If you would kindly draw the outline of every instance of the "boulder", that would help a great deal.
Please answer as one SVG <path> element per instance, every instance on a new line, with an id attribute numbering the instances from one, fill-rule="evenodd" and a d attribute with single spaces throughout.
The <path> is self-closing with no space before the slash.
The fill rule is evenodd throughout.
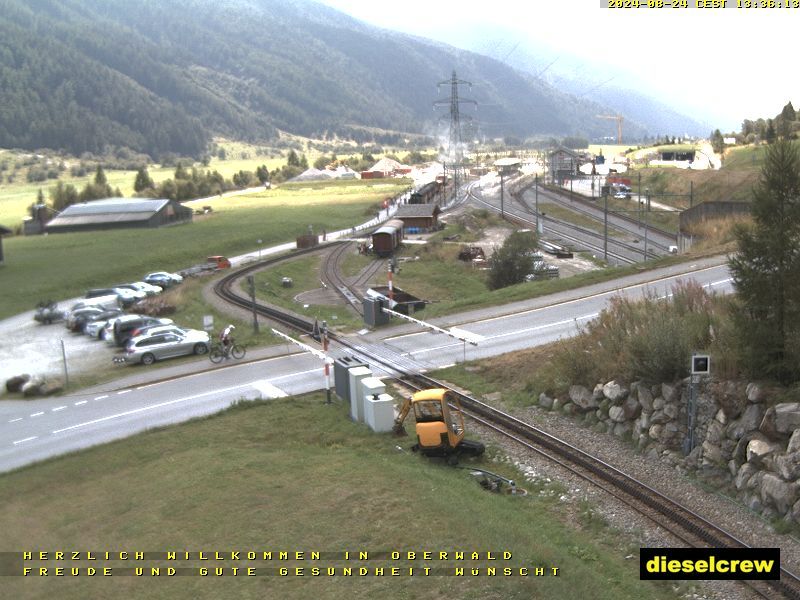
<path id="1" fill-rule="evenodd" d="M 666 403 L 677 403 L 680 399 L 680 389 L 677 385 L 673 385 L 662 383 L 661 388 L 661 395 Z"/>
<path id="2" fill-rule="evenodd" d="M 771 473 L 766 473 L 763 477 L 761 483 L 761 499 L 764 504 L 768 502 L 774 506 L 781 515 L 787 513 L 797 500 L 797 485 L 788 483 L 782 480 L 777 476 Z"/>
<path id="3" fill-rule="evenodd" d="M 800 523 L 800 500 L 798 500 L 793 506 L 791 513 L 791 517 L 795 523 Z"/>
<path id="4" fill-rule="evenodd" d="M 719 447 L 715 444 L 706 441 L 702 443 L 703 457 L 703 466 L 718 465 L 722 463 L 722 455 Z"/>
<path id="5" fill-rule="evenodd" d="M 604 397 L 613 403 L 620 403 L 628 394 L 628 390 L 623 387 L 616 381 L 610 381 L 604 385 L 602 389 Z"/>
<path id="6" fill-rule="evenodd" d="M 752 432 L 748 432 L 739 439 L 732 453 L 732 458 L 740 464 L 747 462 L 747 445 L 754 439 L 762 440 L 769 443 L 769 439 L 759 431 L 754 431 Z"/>
<path id="7" fill-rule="evenodd" d="M 7 392 L 12 393 L 21 391 L 23 385 L 31 379 L 30 375 L 26 374 L 22 374 L 20 375 L 11 377 L 7 380 L 5 384 Z"/>
<path id="8" fill-rule="evenodd" d="M 742 490 L 748 483 L 751 477 L 758 471 L 756 467 L 750 463 L 744 463 L 739 468 L 734 480 L 734 484 L 737 490 Z"/>
<path id="9" fill-rule="evenodd" d="M 665 401 L 663 397 L 659 396 L 654 399 L 652 404 L 653 410 L 654 411 L 658 411 L 662 410 L 665 404 Z"/>
<path id="10" fill-rule="evenodd" d="M 602 401 L 604 396 L 603 395 L 603 383 L 599 383 L 595 385 L 592 393 L 592 397 L 598 402 Z"/>
<path id="11" fill-rule="evenodd" d="M 719 421 L 722 425 L 726 425 L 728 421 L 727 417 L 722 409 L 719 409 L 715 415 L 714 420 Z"/>
<path id="12" fill-rule="evenodd" d="M 679 411 L 679 406 L 675 403 L 666 403 L 663 409 L 664 413 L 669 420 L 674 420 L 678 417 Z"/>
<path id="13" fill-rule="evenodd" d="M 763 419 L 765 410 L 762 404 L 749 404 L 740 418 L 730 422 L 727 429 L 727 434 L 731 439 L 738 440 L 748 432 L 758 430 L 759 426 Z"/>
<path id="14" fill-rule="evenodd" d="M 641 411 L 641 406 L 637 400 L 630 396 L 624 400 L 622 404 L 626 420 L 632 420 L 637 418 Z"/>
<path id="15" fill-rule="evenodd" d="M 775 456 L 774 464 L 777 471 L 784 480 L 791 481 L 797 480 L 800 476 L 800 451 L 788 454 L 783 454 Z"/>
<path id="16" fill-rule="evenodd" d="M 778 453 L 781 449 L 779 444 L 772 442 L 768 442 L 761 439 L 752 439 L 747 446 L 746 457 L 747 462 L 753 462 L 757 464 L 762 461 L 771 454 Z"/>
<path id="17" fill-rule="evenodd" d="M 747 400 L 741 385 L 731 381 L 725 381 L 713 387 L 713 392 L 718 405 L 722 408 L 727 416 L 732 419 L 737 417 L 741 414 L 745 407 Z"/>
<path id="18" fill-rule="evenodd" d="M 539 406 L 543 408 L 548 409 L 552 408 L 554 400 L 548 396 L 544 393 L 539 394 Z"/>
<path id="19" fill-rule="evenodd" d="M 763 386 L 758 383 L 752 382 L 747 385 L 745 393 L 747 398 L 748 402 L 753 403 L 759 403 L 763 402 L 766 396 L 765 390 Z"/>
<path id="20" fill-rule="evenodd" d="M 738 468 L 739 466 L 734 459 L 730 459 L 727 464 L 730 474 L 732 478 L 735 478 L 738 472 Z"/>
<path id="21" fill-rule="evenodd" d="M 800 403 L 794 402 L 792 403 L 783 403 L 775 405 L 775 424 L 777 432 L 781 434 L 791 434 L 800 427 Z"/>
<path id="22" fill-rule="evenodd" d="M 574 415 L 579 412 L 578 407 L 574 404 L 570 402 L 566 402 L 561 408 L 561 412 L 565 415 L 570 416 Z"/>
<path id="23" fill-rule="evenodd" d="M 659 440 L 661 436 L 663 429 L 663 424 L 654 424 L 649 428 L 648 433 L 649 437 L 654 440 Z"/>
<path id="24" fill-rule="evenodd" d="M 617 423 L 614 427 L 613 434 L 618 437 L 623 437 L 631 432 L 632 427 L 629 422 L 624 422 L 622 423 Z"/>
<path id="25" fill-rule="evenodd" d="M 598 401 L 594 399 L 592 394 L 586 387 L 578 385 L 572 385 L 569 390 L 569 397 L 571 402 L 583 411 L 596 409 L 599 405 Z"/>
<path id="26" fill-rule="evenodd" d="M 795 452 L 800 450 L 800 429 L 796 429 L 793 433 L 788 443 L 787 449 L 787 453 Z"/>
<path id="27" fill-rule="evenodd" d="M 662 424 L 667 423 L 670 419 L 663 410 L 658 410 L 650 416 L 650 422 L 654 424 Z"/>
<path id="28" fill-rule="evenodd" d="M 654 409 L 653 404 L 654 401 L 653 396 L 649 389 L 643 385 L 638 386 L 638 401 L 642 407 L 643 410 L 647 412 L 653 412 Z"/>
<path id="29" fill-rule="evenodd" d="M 651 424 L 650 419 L 650 415 L 646 412 L 642 412 L 637 419 L 634 424 L 635 428 L 640 431 L 644 431 L 648 430 Z"/>
<path id="30" fill-rule="evenodd" d="M 617 423 L 623 423 L 626 419 L 624 408 L 621 406 L 612 406 L 609 410 L 609 418 L 613 421 Z"/>
<path id="31" fill-rule="evenodd" d="M 795 402 L 791 403 L 781 403 L 767 409 L 761 422 L 759 429 L 766 435 L 774 439 L 786 435 L 792 434 L 796 429 L 800 428 L 800 403 Z"/>
<path id="32" fill-rule="evenodd" d="M 553 401 L 551 408 L 554 411 L 559 411 L 566 402 L 566 401 L 559 398 L 555 398 Z"/>
<path id="33" fill-rule="evenodd" d="M 21 391 L 25 397 L 37 397 L 43 395 L 43 391 L 44 381 L 37 379 L 32 379 L 26 382 L 21 386 Z"/>
<path id="34" fill-rule="evenodd" d="M 705 441 L 706 441 L 712 444 L 719 444 L 723 436 L 724 429 L 723 424 L 716 420 L 712 420 L 708 427 L 706 434 Z"/>

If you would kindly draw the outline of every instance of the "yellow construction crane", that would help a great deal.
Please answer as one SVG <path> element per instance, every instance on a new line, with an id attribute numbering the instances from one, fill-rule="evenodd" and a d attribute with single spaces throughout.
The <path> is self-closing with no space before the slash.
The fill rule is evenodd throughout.
<path id="1" fill-rule="evenodd" d="M 623 116 L 619 115 L 614 116 L 612 115 L 596 115 L 597 118 L 601 118 L 605 119 L 616 120 L 617 122 L 617 143 L 620 144 L 622 143 L 622 130 Z"/>

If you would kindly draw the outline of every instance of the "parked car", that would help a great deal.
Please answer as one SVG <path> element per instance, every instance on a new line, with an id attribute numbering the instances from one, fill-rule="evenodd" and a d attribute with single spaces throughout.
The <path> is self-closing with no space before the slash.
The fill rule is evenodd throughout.
<path id="1" fill-rule="evenodd" d="M 117 294 L 112 294 L 97 296 L 90 298 L 85 298 L 73 305 L 70 309 L 70 311 L 80 308 L 91 307 L 99 307 L 107 309 L 117 308 L 122 305 L 120 298 Z"/>
<path id="2" fill-rule="evenodd" d="M 113 332 L 111 336 L 106 338 L 107 342 L 113 345 L 120 346 L 124 346 L 127 341 L 133 337 L 134 330 L 151 325 L 166 325 L 174 323 L 171 319 L 137 315 L 128 315 L 117 319 L 114 323 L 112 327 Z"/>
<path id="3" fill-rule="evenodd" d="M 159 323 L 157 324 L 147 325 L 134 329 L 131 333 L 130 338 L 163 333 L 175 333 L 179 335 L 183 335 L 190 329 L 177 326 L 179 325 L 172 324 L 164 325 Z"/>
<path id="4" fill-rule="evenodd" d="M 108 309 L 100 308 L 99 312 L 92 307 L 92 309 L 79 309 L 74 316 L 70 315 L 67 327 L 72 331 L 86 333 L 86 326 L 90 323 L 97 321 L 104 323 L 113 318 L 122 315 L 122 308 L 114 308 Z"/>
<path id="5" fill-rule="evenodd" d="M 76 331 L 79 330 L 86 334 L 90 324 L 91 325 L 97 324 L 97 327 L 93 327 L 94 332 L 93 337 L 98 337 L 98 331 L 107 323 L 109 319 L 115 318 L 124 314 L 121 308 L 105 310 L 103 312 L 95 314 L 89 314 L 79 319 Z"/>
<path id="6" fill-rule="evenodd" d="M 137 301 L 146 297 L 145 293 L 125 288 L 113 287 L 111 288 L 100 288 L 88 290 L 85 298 L 89 299 L 97 297 L 112 295 L 116 295 L 123 307 L 129 306 Z"/>
<path id="7" fill-rule="evenodd" d="M 70 311 L 66 319 L 65 325 L 67 329 L 74 332 L 81 331 L 86 319 L 92 316 L 100 314 L 108 309 L 98 306 L 89 306 L 87 307 L 80 307 Z"/>
<path id="8" fill-rule="evenodd" d="M 123 358 L 125 362 L 149 365 L 158 360 L 174 357 L 193 354 L 201 355 L 209 351 L 210 340 L 208 332 L 190 329 L 181 334 L 166 332 L 132 338 L 126 343 Z"/>
<path id="9" fill-rule="evenodd" d="M 152 285 L 141 281 L 137 282 L 133 282 L 124 284 L 119 284 L 115 287 L 123 288 L 132 290 L 135 292 L 142 293 L 146 296 L 151 296 L 156 295 L 162 292 L 163 288 L 159 286 Z"/>
<path id="10" fill-rule="evenodd" d="M 143 278 L 143 281 L 149 284 L 158 286 L 165 288 L 181 283 L 183 281 L 183 277 L 177 274 L 163 271 L 146 274 Z"/>

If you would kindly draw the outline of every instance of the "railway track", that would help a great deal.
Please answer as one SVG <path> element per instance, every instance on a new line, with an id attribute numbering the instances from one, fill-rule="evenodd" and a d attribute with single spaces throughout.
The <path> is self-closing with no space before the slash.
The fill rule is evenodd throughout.
<path id="1" fill-rule="evenodd" d="M 539 192 L 547 201 L 566 208 L 571 211 L 589 218 L 601 225 L 603 224 L 603 217 L 597 213 L 598 207 L 594 205 L 588 205 L 582 198 L 571 201 L 565 199 L 563 195 L 546 190 Z M 664 254 L 669 254 L 669 246 L 677 244 L 675 236 L 668 236 L 664 231 L 648 225 L 649 238 L 648 245 Z M 615 230 L 623 234 L 640 238 L 643 236 L 641 224 L 637 220 L 628 217 L 624 218 L 620 215 L 609 211 L 609 216 L 623 221 L 632 228 L 626 228 L 619 225 L 613 225 L 609 219 L 609 231 Z M 536 213 L 524 198 L 524 194 L 518 194 L 515 198 L 532 214 Z M 668 242 L 659 241 L 659 238 L 664 238 Z"/>
<path id="2" fill-rule="evenodd" d="M 571 206 L 579 205 L 589 208 L 597 208 L 597 204 L 583 197 L 579 194 L 572 194 L 571 197 L 566 190 L 560 191 L 549 188 L 541 187 L 539 192 L 545 194 L 549 198 L 556 196 L 562 198 L 569 198 Z M 660 235 L 676 243 L 677 239 L 676 234 L 662 229 L 656 226 L 648 225 L 648 229 L 654 232 L 656 235 Z M 623 213 L 614 212 L 615 217 L 638 227 L 641 227 L 639 220 Z M 533 183 L 521 189 L 520 192 L 523 193 L 532 187 Z"/>
<path id="3" fill-rule="evenodd" d="M 471 418 L 499 433 L 530 451 L 546 457 L 604 490 L 677 537 L 688 545 L 693 547 L 748 548 L 746 543 L 708 521 L 701 516 L 611 465 L 548 433 L 463 393 L 439 381 L 397 365 L 383 354 L 355 344 L 344 338 L 331 333 L 330 340 L 350 354 L 355 355 L 389 373 L 395 373 L 396 378 L 418 389 L 437 387 L 449 389 L 458 396 L 464 410 Z M 757 593 L 766 598 L 774 598 L 776 591 L 786 598 L 800 600 L 800 578 L 781 567 L 781 580 L 766 582 L 745 582 Z M 227 275 L 215 285 L 214 290 L 221 298 L 236 305 L 252 308 L 251 300 L 236 293 L 234 284 L 237 279 L 256 269 L 265 267 L 265 263 L 258 263 Z M 303 334 L 310 334 L 314 325 L 304 319 L 277 309 L 257 304 L 256 311 L 260 314 Z"/>
<path id="4" fill-rule="evenodd" d="M 600 254 L 604 253 L 602 242 L 603 236 L 595 232 L 549 216 L 540 215 L 539 219 L 543 224 L 543 230 L 561 241 L 565 241 L 575 246 Z M 624 254 L 614 250 L 615 246 L 628 250 L 632 254 L 641 255 L 642 251 L 637 247 L 630 245 L 623 244 L 609 237 L 608 243 L 609 247 L 608 256 L 620 264 L 635 264 L 637 261 Z M 527 215 L 536 215 L 532 210 L 524 211 L 528 214 L 518 214 L 505 209 L 505 218 L 527 228 L 535 228 L 536 224 L 535 219 L 531 220 Z M 495 212 L 499 212 L 499 208 L 479 197 L 471 191 L 471 198 L 478 203 L 486 206 Z M 568 232 L 576 230 L 592 238 L 598 238 L 600 243 L 596 244 L 583 238 L 579 238 Z"/>

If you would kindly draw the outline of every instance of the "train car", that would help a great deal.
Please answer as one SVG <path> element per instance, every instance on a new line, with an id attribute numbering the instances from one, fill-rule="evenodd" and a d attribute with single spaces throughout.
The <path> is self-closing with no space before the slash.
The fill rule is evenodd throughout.
<path id="1" fill-rule="evenodd" d="M 401 243 L 403 239 L 403 222 L 399 219 L 391 219 L 375 231 L 372 235 L 372 243 L 373 251 L 379 256 L 383 257 L 391 255 Z"/>
<path id="2" fill-rule="evenodd" d="M 409 204 L 426 204 L 432 202 L 439 191 L 440 185 L 437 181 L 427 183 L 410 194 Z"/>

